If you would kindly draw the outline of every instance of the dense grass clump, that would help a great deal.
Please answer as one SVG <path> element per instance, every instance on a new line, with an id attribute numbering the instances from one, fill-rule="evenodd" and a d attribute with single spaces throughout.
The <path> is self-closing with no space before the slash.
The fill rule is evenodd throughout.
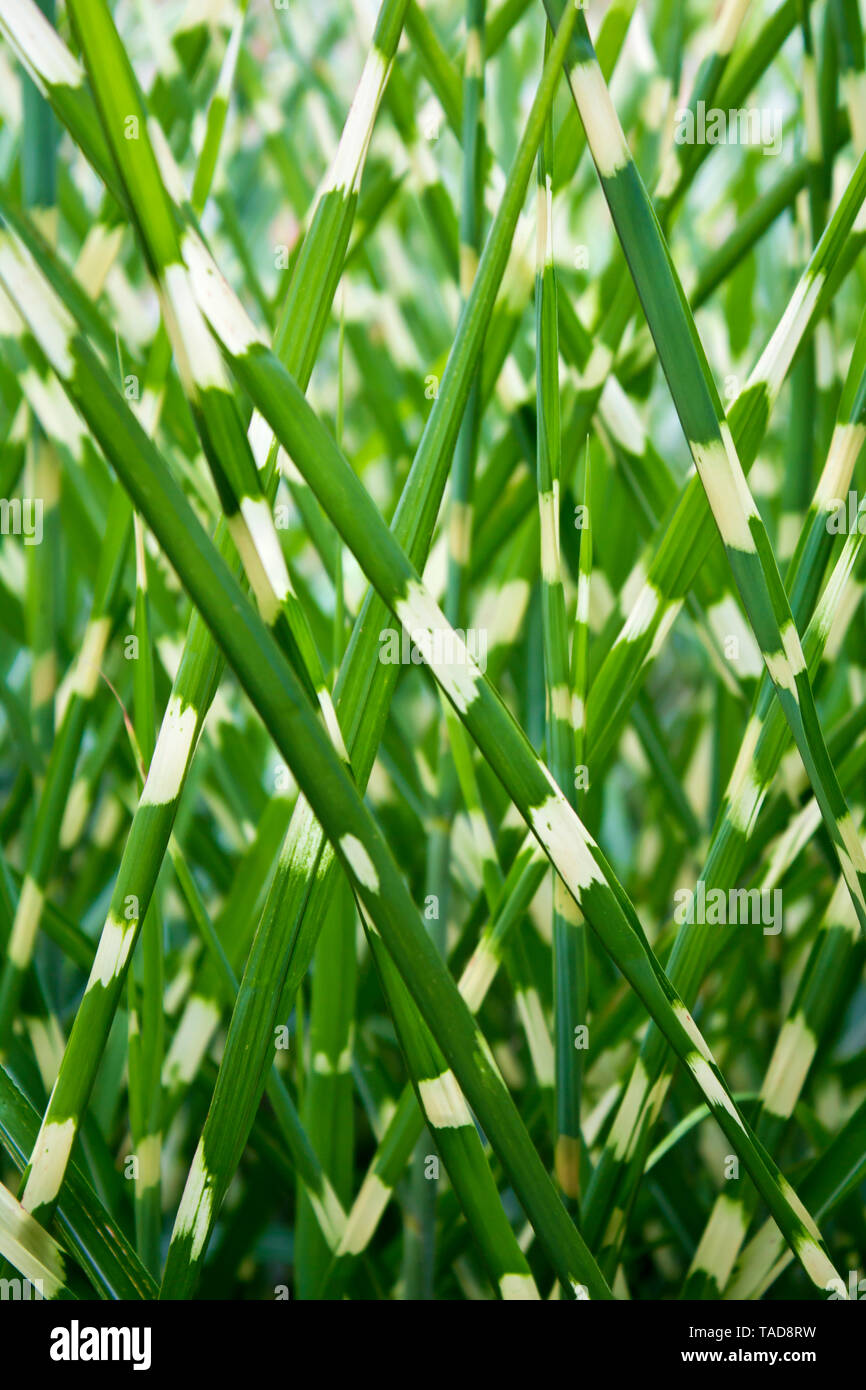
<path id="1" fill-rule="evenodd" d="M 613 3 L 583 9 L 563 0 L 330 0 L 316 7 L 242 0 L 0 0 L 0 779 L 0 1249 L 6 1275 L 32 1281 L 49 1298 L 707 1299 L 847 1296 L 866 1249 L 865 857 L 862 843 L 866 728 L 859 457 L 865 434 L 866 73 L 858 0 Z"/>

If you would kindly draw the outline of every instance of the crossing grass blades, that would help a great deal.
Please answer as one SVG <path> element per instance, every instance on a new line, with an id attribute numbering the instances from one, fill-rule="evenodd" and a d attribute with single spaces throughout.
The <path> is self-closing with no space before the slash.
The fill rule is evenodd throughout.
<path id="1" fill-rule="evenodd" d="M 6 1288 L 54 1299 L 751 1299 L 855 1297 L 866 1252 L 866 992 L 864 988 L 866 723 L 860 454 L 866 431 L 866 71 L 858 0 L 567 3 L 563 0 L 332 0 L 319 8 L 229 0 L 0 0 L 0 778 L 0 1247 Z"/>

